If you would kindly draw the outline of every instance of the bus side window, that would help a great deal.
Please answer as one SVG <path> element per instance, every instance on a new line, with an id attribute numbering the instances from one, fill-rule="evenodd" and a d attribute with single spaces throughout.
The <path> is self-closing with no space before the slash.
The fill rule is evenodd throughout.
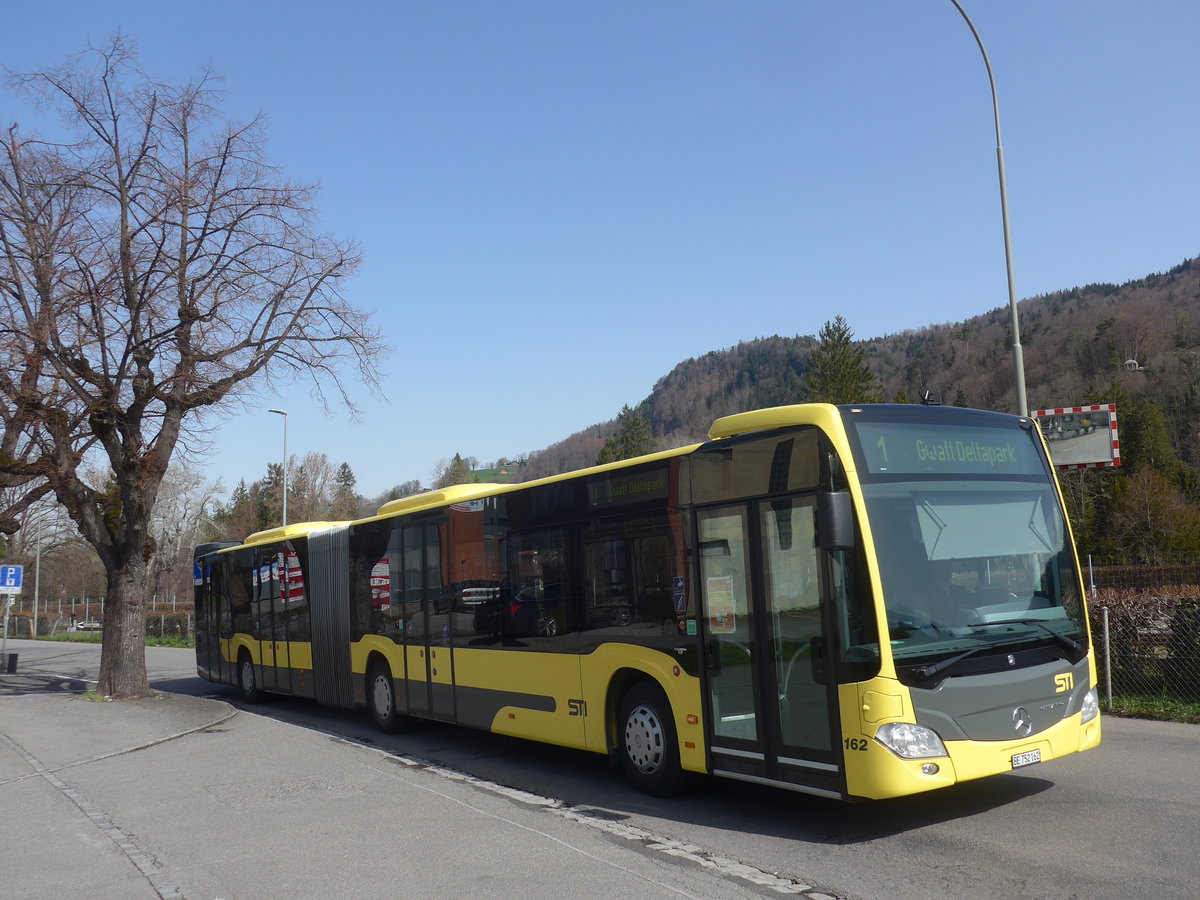
<path id="1" fill-rule="evenodd" d="M 590 541 L 586 546 L 585 557 L 585 604 L 588 627 L 597 627 L 609 624 L 628 624 L 632 618 L 630 587 L 627 581 L 625 542 L 621 536 L 609 535 L 597 540 Z"/>
<path id="2" fill-rule="evenodd" d="M 506 646 L 537 646 L 529 641 L 533 638 L 554 639 L 577 632 L 580 627 L 578 605 L 579 592 L 572 566 L 569 533 L 566 529 L 551 529 L 546 531 L 521 533 L 510 539 L 510 550 L 516 555 L 508 569 L 512 580 L 512 593 L 503 606 L 503 633 Z M 540 649 L 567 649 L 565 640 L 539 641 Z M 546 643 L 560 645 L 547 648 Z M 569 643 L 574 648 L 574 636 Z"/>
<path id="3" fill-rule="evenodd" d="M 635 583 L 637 594 L 636 614 L 639 621 L 661 625 L 674 626 L 676 616 L 673 603 L 669 542 L 666 534 L 655 534 L 637 538 L 634 542 Z"/>
<path id="4" fill-rule="evenodd" d="M 674 629 L 677 616 L 675 610 L 675 571 L 667 525 L 660 517 L 642 516 L 623 519 L 611 519 L 592 523 L 585 537 L 584 586 L 585 627 L 594 629 L 629 625 L 638 623 Z"/>
<path id="5" fill-rule="evenodd" d="M 287 622 L 286 628 L 287 638 L 292 641 L 306 642 L 311 640 L 311 631 L 308 590 L 303 570 L 307 563 L 307 540 L 298 543 L 304 549 L 300 551 L 289 542 L 283 556 L 283 564 L 285 579 L 283 587 L 286 598 Z"/>

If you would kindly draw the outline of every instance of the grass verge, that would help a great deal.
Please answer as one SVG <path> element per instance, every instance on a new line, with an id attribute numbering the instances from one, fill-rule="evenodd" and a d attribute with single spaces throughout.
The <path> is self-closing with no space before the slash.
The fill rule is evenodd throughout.
<path id="1" fill-rule="evenodd" d="M 94 643 L 98 644 L 102 642 L 102 636 L 100 632 L 63 632 L 51 636 L 39 635 L 36 640 L 78 643 Z M 144 639 L 146 646 L 156 646 L 190 648 L 195 646 L 194 638 L 179 636 L 168 636 L 164 637 L 148 636 Z"/>
<path id="2" fill-rule="evenodd" d="M 1125 717 L 1138 718 L 1177 722 L 1189 724 L 1200 724 L 1200 702 L 1192 702 L 1158 696 L 1114 696 L 1111 710 L 1106 710 L 1107 714 Z"/>

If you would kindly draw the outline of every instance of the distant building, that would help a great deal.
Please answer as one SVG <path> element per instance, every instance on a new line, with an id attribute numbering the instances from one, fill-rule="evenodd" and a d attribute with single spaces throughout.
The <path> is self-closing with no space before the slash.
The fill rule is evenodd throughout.
<path id="1" fill-rule="evenodd" d="M 510 481 L 517 469 L 517 466 L 501 465 L 495 468 L 473 470 L 471 474 L 476 482 L 485 483 L 504 483 Z"/>

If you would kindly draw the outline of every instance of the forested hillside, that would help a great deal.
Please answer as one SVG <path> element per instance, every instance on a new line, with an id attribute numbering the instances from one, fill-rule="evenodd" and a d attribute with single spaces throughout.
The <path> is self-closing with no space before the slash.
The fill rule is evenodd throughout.
<path id="1" fill-rule="evenodd" d="M 1131 555 L 1147 561 L 1168 554 L 1200 552 L 1200 261 L 1189 260 L 1169 271 L 1120 285 L 1094 284 L 1024 300 L 1020 307 L 1030 409 L 1115 401 L 1118 407 L 1123 466 L 1119 470 L 1072 472 L 1062 478 L 1080 548 L 1086 552 Z M 512 479 L 520 481 L 593 465 L 601 458 L 623 458 L 625 444 L 637 453 L 703 441 L 714 419 L 737 411 L 812 400 L 810 382 L 830 334 L 842 334 L 844 348 L 879 381 L 868 392 L 894 402 L 917 402 L 927 393 L 933 402 L 1014 412 L 1012 357 L 1008 308 L 1001 308 L 955 323 L 943 323 L 854 343 L 847 322 L 844 331 L 822 327 L 821 336 L 765 337 L 681 362 L 657 382 L 649 396 L 608 422 L 596 424 L 528 457 L 505 463 Z M 330 461 L 305 457 L 290 476 L 293 517 L 340 518 L 371 513 L 384 501 L 423 489 L 409 481 L 374 499 L 353 497 L 353 474 L 345 463 L 335 479 Z M 280 471 L 274 465 L 263 480 L 240 486 L 215 518 L 228 537 L 263 528 L 279 505 Z M 492 477 L 469 456 L 441 463 L 438 484 Z M 338 483 L 337 497 L 320 487 Z"/>
<path id="2" fill-rule="evenodd" d="M 1142 485 L 1143 490 L 1172 490 L 1191 513 L 1200 510 L 1200 449 L 1200 261 L 1192 259 L 1168 271 L 1123 284 L 1091 284 L 1025 300 L 1019 303 L 1029 409 L 1097 402 L 1118 402 L 1126 467 L 1113 477 L 1129 478 L 1138 467 L 1163 479 L 1163 485 Z M 648 422 L 654 443 L 660 449 L 702 440 L 715 417 L 748 409 L 808 400 L 803 381 L 817 338 L 773 336 L 742 343 L 678 363 L 634 409 Z M 927 393 L 934 402 L 1015 412 L 1009 309 L 1004 306 L 959 322 L 937 324 L 857 342 L 889 401 L 916 402 Z M 1119 545 L 1113 522 L 1118 484 L 1104 474 L 1066 479 L 1081 542 L 1098 551 L 1128 548 L 1128 534 Z M 520 474 L 522 480 L 595 464 L 598 452 L 616 429 L 616 419 L 582 431 L 530 457 Z M 1194 542 L 1200 550 L 1200 515 L 1178 520 L 1173 548 Z"/>

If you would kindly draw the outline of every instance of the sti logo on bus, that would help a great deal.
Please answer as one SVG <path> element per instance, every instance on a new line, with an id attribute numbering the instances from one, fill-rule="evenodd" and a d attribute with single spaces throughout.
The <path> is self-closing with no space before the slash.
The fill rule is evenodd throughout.
<path id="1" fill-rule="evenodd" d="M 1056 685 L 1056 693 L 1060 693 L 1067 692 L 1073 689 L 1073 675 L 1070 671 L 1055 676 L 1054 680 Z"/>

